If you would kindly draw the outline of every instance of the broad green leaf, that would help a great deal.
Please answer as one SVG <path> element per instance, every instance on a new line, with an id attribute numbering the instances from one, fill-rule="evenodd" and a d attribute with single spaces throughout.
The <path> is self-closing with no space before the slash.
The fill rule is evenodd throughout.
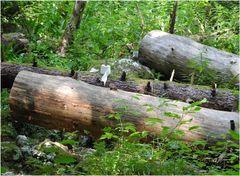
<path id="1" fill-rule="evenodd" d="M 159 118 L 148 118 L 144 120 L 145 122 L 145 124 L 150 125 L 154 125 L 159 124 L 163 122 L 163 120 Z"/>
<path id="2" fill-rule="evenodd" d="M 193 126 L 188 129 L 189 131 L 199 128 L 201 126 Z"/>
<path id="3" fill-rule="evenodd" d="M 135 132 L 136 131 L 136 127 L 132 124 L 132 125 L 127 124 L 129 125 L 125 126 L 125 129 L 129 131 Z"/>
<path id="4" fill-rule="evenodd" d="M 100 137 L 101 140 L 106 139 L 116 139 L 119 137 L 117 136 L 112 133 L 107 132 Z"/>
<path id="5" fill-rule="evenodd" d="M 164 116 L 170 117 L 174 118 L 179 119 L 182 117 L 178 114 L 170 112 L 164 112 Z"/>

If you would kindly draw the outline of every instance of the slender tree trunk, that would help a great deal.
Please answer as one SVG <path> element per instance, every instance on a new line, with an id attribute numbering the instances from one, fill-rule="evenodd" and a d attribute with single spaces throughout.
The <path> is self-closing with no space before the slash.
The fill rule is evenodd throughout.
<path id="1" fill-rule="evenodd" d="M 173 10 L 170 16 L 170 20 L 169 33 L 174 34 L 175 33 L 174 28 L 176 19 L 176 15 L 178 3 L 178 1 L 175 1 L 173 8 Z"/>
<path id="2" fill-rule="evenodd" d="M 140 9 L 138 5 L 138 2 L 135 3 L 138 14 L 141 21 L 141 37 L 143 37 L 144 31 L 144 27 L 145 29 L 144 25 L 145 27 L 144 18 Z"/>
<path id="3" fill-rule="evenodd" d="M 75 3 L 73 10 L 73 13 L 67 26 L 64 33 L 63 38 L 58 49 L 58 51 L 59 55 L 64 57 L 68 46 L 70 45 L 73 39 L 73 34 L 75 30 L 79 28 L 81 20 L 86 3 L 86 1 L 78 0 L 76 0 Z"/>

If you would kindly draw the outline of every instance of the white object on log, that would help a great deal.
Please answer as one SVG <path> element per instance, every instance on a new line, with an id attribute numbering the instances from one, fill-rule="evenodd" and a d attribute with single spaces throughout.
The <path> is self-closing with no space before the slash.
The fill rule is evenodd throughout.
<path id="1" fill-rule="evenodd" d="M 91 68 L 89 72 L 91 73 L 95 73 L 99 71 L 100 70 L 96 69 L 94 68 L 95 67 Z"/>
<path id="2" fill-rule="evenodd" d="M 162 126 L 168 126 L 173 129 L 179 120 L 164 116 L 164 112 L 169 112 L 181 114 L 182 108 L 190 104 L 169 100 L 168 106 L 161 106 L 153 111 L 147 111 L 148 107 L 143 105 L 149 104 L 156 107 L 162 102 L 167 100 L 146 95 L 139 96 L 140 101 L 133 98 L 136 94 L 120 90 L 112 91 L 107 88 L 99 87 L 92 85 L 66 77 L 45 75 L 25 71 L 21 71 L 15 79 L 10 95 L 10 107 L 14 117 L 20 121 L 25 121 L 42 126 L 46 127 L 68 131 L 78 130 L 82 131 L 86 130 L 90 131 L 93 136 L 98 136 L 102 133 L 102 129 L 107 126 L 115 126 L 117 121 L 106 118 L 110 113 L 118 112 L 121 108 L 125 107 L 127 113 L 125 113 L 122 120 L 130 122 L 136 125 L 137 129 L 141 131 L 146 130 L 157 135 L 161 133 Z M 219 138 L 221 134 L 225 134 L 230 128 L 230 120 L 235 121 L 236 131 L 239 127 L 238 113 L 213 110 L 205 108 L 198 112 L 189 114 L 184 116 L 183 120 L 187 120 L 192 119 L 191 123 L 185 124 L 179 128 L 185 132 L 184 140 L 190 140 L 203 139 L 214 137 Z M 164 123 L 153 126 L 149 126 L 144 123 L 145 119 L 154 117 L 161 118 Z M 190 131 L 189 128 L 196 125 L 200 126 L 200 129 Z"/>
<path id="3" fill-rule="evenodd" d="M 172 82 L 175 74 L 175 69 L 173 69 L 170 79 L 170 82 Z"/>
<path id="4" fill-rule="evenodd" d="M 110 65 L 101 65 L 101 68 L 100 73 L 103 74 L 102 79 L 101 77 L 101 82 L 105 83 L 104 84 L 104 87 L 107 81 L 108 76 L 111 72 L 111 68 Z"/>
<path id="5" fill-rule="evenodd" d="M 101 66 L 100 73 L 102 74 L 106 74 L 104 73 L 109 72 L 109 75 L 111 73 L 111 69 L 110 65 L 106 65 L 102 64 Z"/>
<path id="6" fill-rule="evenodd" d="M 196 63 L 200 63 L 202 59 L 206 59 L 209 63 L 208 68 L 213 70 L 217 72 L 217 76 L 224 80 L 223 81 L 227 82 L 230 80 L 234 79 L 235 82 L 239 82 L 239 76 L 240 72 L 239 65 L 239 59 L 240 59 L 237 55 L 219 50 L 215 48 L 201 44 L 189 38 L 171 34 L 157 30 L 153 30 L 146 35 L 142 40 L 140 45 L 139 54 L 138 58 L 141 63 L 164 74 L 169 78 L 172 70 L 175 69 L 176 73 L 176 78 L 181 78 L 192 73 L 192 69 L 188 68 L 189 62 L 193 61 Z"/>

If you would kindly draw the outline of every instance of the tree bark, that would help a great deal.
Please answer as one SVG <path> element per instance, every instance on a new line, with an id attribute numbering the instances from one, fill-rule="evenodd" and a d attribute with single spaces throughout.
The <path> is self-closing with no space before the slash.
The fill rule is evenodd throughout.
<path id="1" fill-rule="evenodd" d="M 141 80 L 146 83 L 140 84 L 130 80 L 124 81 L 108 79 L 108 80 L 105 86 L 109 87 L 110 84 L 114 84 L 118 90 L 119 89 L 131 92 L 135 92 L 145 94 L 149 94 L 153 96 L 167 98 L 175 100 L 179 100 L 184 102 L 195 101 L 199 101 L 204 98 L 208 99 L 208 102 L 201 105 L 203 107 L 220 110 L 229 111 L 236 111 L 238 106 L 238 96 L 230 91 L 222 90 L 217 90 L 216 96 L 211 95 L 212 92 L 210 88 L 206 87 L 186 85 L 182 84 L 178 84 L 171 82 L 151 81 L 152 92 L 145 91 L 145 88 L 148 81 Z M 1 84 L 2 88 L 11 88 L 13 84 L 15 78 L 19 72 L 24 70 L 42 74 L 52 75 L 59 76 L 64 76 L 69 77 L 70 73 L 53 70 L 49 70 L 47 69 L 28 66 L 18 65 L 13 64 L 1 63 Z M 99 81 L 101 76 L 101 75 L 97 74 L 93 74 L 86 72 L 79 72 L 77 79 L 88 83 L 94 85 L 103 87 L 103 83 Z"/>
<path id="2" fill-rule="evenodd" d="M 126 122 L 130 122 L 134 124 L 140 132 L 145 130 L 158 135 L 161 133 L 162 126 L 167 126 L 173 129 L 178 125 L 179 119 L 164 116 L 164 112 L 169 112 L 182 114 L 182 108 L 190 104 L 168 100 L 164 103 L 160 103 L 167 100 L 146 95 L 139 96 L 139 100 L 135 99 L 136 94 L 120 90 L 115 91 L 108 88 L 104 88 L 88 84 L 81 81 L 77 81 L 70 78 L 58 76 L 53 76 L 34 73 L 26 71 L 21 71 L 16 78 L 10 94 L 10 106 L 13 117 L 20 121 L 24 121 L 45 127 L 67 131 L 79 130 L 82 132 L 86 130 L 90 131 L 93 136 L 100 136 L 104 127 L 110 126 L 114 127 L 117 121 L 106 118 L 110 113 L 123 112 L 122 120 Z M 238 128 L 238 113 L 220 111 L 203 108 L 200 112 L 183 115 L 182 121 L 191 120 L 191 122 L 184 124 L 179 128 L 185 132 L 184 139 L 188 141 L 200 139 L 218 139 L 223 134 L 230 130 L 230 121 L 234 121 L 236 131 Z M 145 120 L 152 117 L 159 118 L 163 120 L 162 124 L 151 126 L 145 124 Z M 157 108 L 152 111 L 147 110 L 146 104 Z M 196 125 L 201 129 L 189 131 L 189 128 Z"/>
<path id="3" fill-rule="evenodd" d="M 59 55 L 64 57 L 68 46 L 72 43 L 73 38 L 73 34 L 76 29 L 78 29 L 81 21 L 81 16 L 82 18 L 83 13 L 86 3 L 86 1 L 79 0 L 75 0 L 75 4 L 73 9 L 73 13 L 68 24 L 67 28 L 66 28 L 64 33 L 63 38 L 59 47 L 58 50 Z"/>
<path id="4" fill-rule="evenodd" d="M 164 74 L 165 76 L 170 77 L 172 70 L 175 69 L 175 78 L 182 79 L 191 74 L 194 70 L 189 67 L 189 63 L 192 61 L 199 63 L 201 63 L 202 59 L 206 59 L 209 63 L 207 68 L 216 72 L 216 77 L 222 78 L 222 82 L 228 83 L 231 79 L 237 83 L 239 82 L 239 75 L 240 71 L 238 67 L 240 58 L 237 55 L 219 50 L 215 48 L 200 44 L 186 37 L 174 35 L 157 30 L 155 30 L 150 32 L 145 36 L 141 42 L 139 52 L 139 56 L 138 58 L 141 63 Z"/>
<path id="5" fill-rule="evenodd" d="M 176 15 L 178 3 L 178 1 L 175 1 L 173 6 L 173 10 L 170 16 L 170 23 L 169 21 L 170 24 L 169 29 L 169 33 L 174 34 L 175 33 L 174 28 L 175 27 Z"/>
<path id="6" fill-rule="evenodd" d="M 15 64 L 1 63 L 1 88 L 11 88 L 13 84 L 15 78 L 19 72 L 25 70 L 25 71 L 29 71 L 42 74 L 54 75 L 63 76 L 69 76 L 69 73 L 67 73 L 55 70 L 51 70 L 43 68 L 34 67 L 29 65 L 19 65 Z"/>

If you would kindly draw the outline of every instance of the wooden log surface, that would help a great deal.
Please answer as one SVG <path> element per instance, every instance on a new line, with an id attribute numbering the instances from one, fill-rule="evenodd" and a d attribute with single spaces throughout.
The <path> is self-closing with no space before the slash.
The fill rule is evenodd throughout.
<path id="1" fill-rule="evenodd" d="M 125 81 L 115 80 L 109 78 L 106 84 L 106 87 L 109 87 L 110 84 L 113 84 L 119 89 L 131 92 L 135 92 L 147 94 L 150 94 L 154 96 L 167 98 L 175 100 L 179 100 L 187 103 L 190 98 L 193 101 L 199 101 L 204 98 L 208 99 L 208 102 L 201 105 L 203 107 L 219 110 L 228 111 L 236 111 L 238 106 L 238 96 L 233 93 L 229 91 L 223 90 L 217 90 L 217 95 L 213 97 L 211 94 L 211 89 L 206 87 L 177 84 L 173 82 L 167 82 L 155 81 L 151 80 L 152 92 L 143 91 L 145 86 L 146 86 L 147 82 L 139 84 L 134 81 L 129 80 Z M 23 70 L 38 73 L 59 76 L 69 76 L 70 73 L 53 70 L 50 70 L 42 68 L 27 66 L 13 64 L 1 63 L 1 84 L 2 88 L 11 88 L 14 80 L 16 76 L 19 72 Z M 85 72 L 79 72 L 77 79 L 86 82 L 90 84 L 104 87 L 103 86 L 102 82 L 99 81 L 101 75 L 97 74 L 92 74 Z"/>
<path id="2" fill-rule="evenodd" d="M 181 79 L 187 76 L 194 71 L 189 67 L 189 62 L 193 61 L 196 63 L 201 63 L 201 60 L 208 60 L 208 68 L 216 72 L 216 76 L 222 79 L 222 82 L 228 82 L 231 80 L 236 81 L 234 82 L 239 83 L 239 76 L 240 72 L 239 67 L 239 61 L 240 59 L 237 55 L 219 50 L 215 48 L 201 44 L 189 38 L 171 34 L 157 30 L 153 30 L 146 35 L 142 40 L 140 45 L 139 54 L 138 58 L 139 62 L 145 65 L 162 73 L 168 77 L 170 77 L 172 70 L 175 69 L 175 78 Z"/>
<path id="3" fill-rule="evenodd" d="M 25 70 L 25 71 L 29 71 L 37 73 L 52 75 L 67 76 L 70 74 L 62 72 L 61 71 L 45 69 L 46 68 L 33 67 L 29 65 L 23 65 L 13 64 L 5 63 L 1 63 L 1 88 L 11 88 L 13 84 L 15 78 L 19 72 Z"/>
<path id="4" fill-rule="evenodd" d="M 25 71 L 21 71 L 17 76 L 12 87 L 10 95 L 10 106 L 13 117 L 20 121 L 24 121 L 46 127 L 51 128 L 68 131 L 79 130 L 81 131 L 86 130 L 90 131 L 93 136 L 98 136 L 102 133 L 102 129 L 107 126 L 115 126 L 116 121 L 106 118 L 109 114 L 118 112 L 124 109 L 123 121 L 131 122 L 136 125 L 137 129 L 141 131 L 144 130 L 154 134 L 160 134 L 162 126 L 168 126 L 173 129 L 180 120 L 164 116 L 164 112 L 169 112 L 182 114 L 182 108 L 188 106 L 189 104 L 167 100 L 167 107 L 162 103 L 165 99 L 155 97 L 147 95 L 143 95 L 139 96 L 139 100 L 134 99 L 137 94 L 120 90 L 115 91 L 110 89 L 92 85 L 66 77 L 45 75 Z M 185 132 L 184 139 L 189 141 L 199 139 L 215 139 L 226 133 L 230 128 L 230 121 L 234 121 L 236 130 L 238 130 L 239 124 L 238 113 L 213 110 L 205 108 L 198 112 L 184 115 L 182 120 L 193 120 L 189 123 L 185 124 L 179 128 Z M 154 126 L 149 126 L 144 123 L 145 119 L 153 117 L 163 119 L 163 123 Z M 146 103 L 156 107 L 161 104 L 161 106 L 153 111 L 147 111 Z M 188 129 L 195 125 L 200 126 L 200 129 L 189 131 Z"/>

